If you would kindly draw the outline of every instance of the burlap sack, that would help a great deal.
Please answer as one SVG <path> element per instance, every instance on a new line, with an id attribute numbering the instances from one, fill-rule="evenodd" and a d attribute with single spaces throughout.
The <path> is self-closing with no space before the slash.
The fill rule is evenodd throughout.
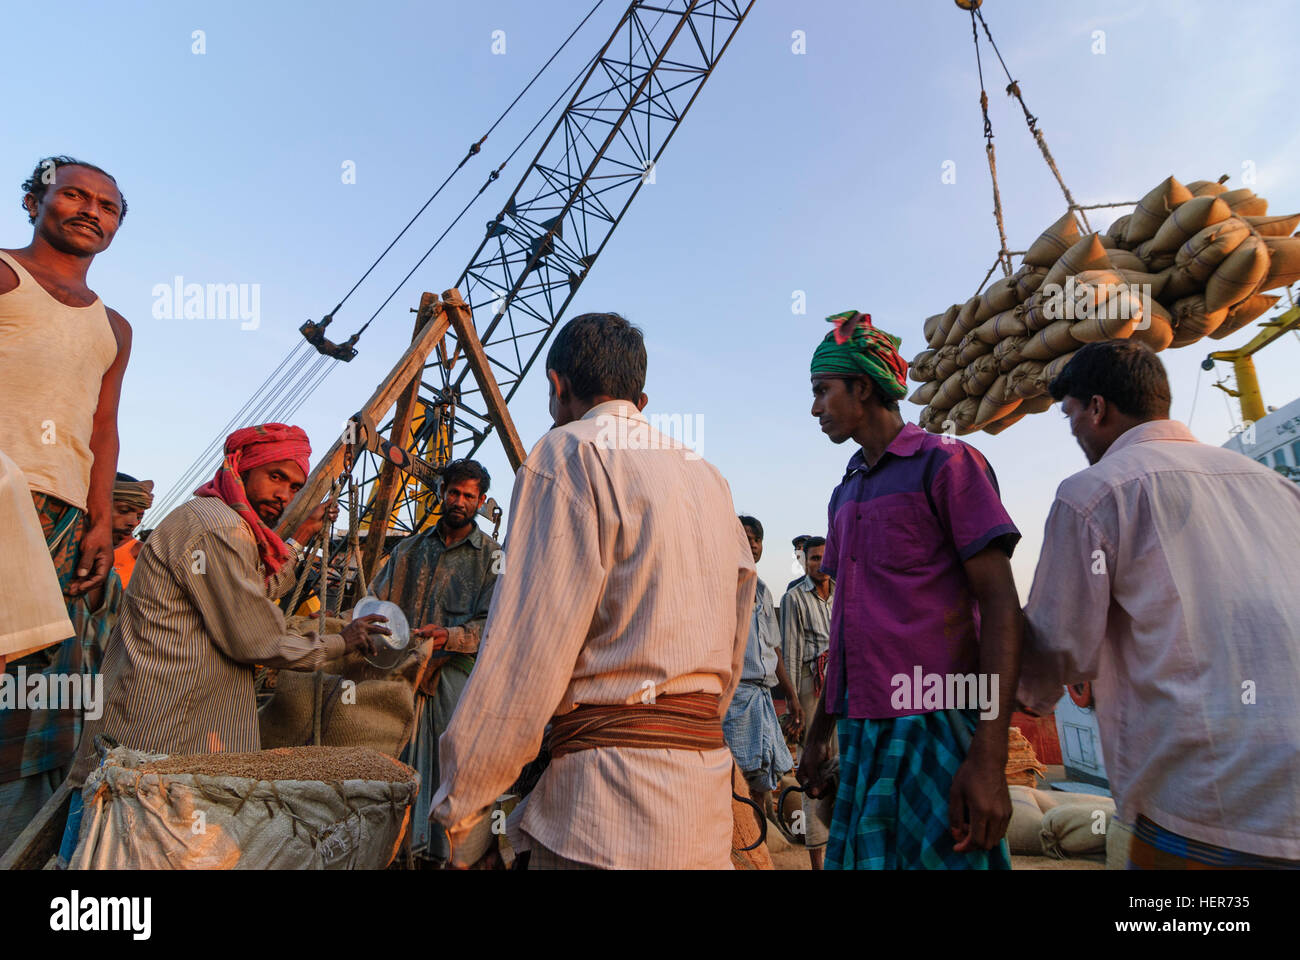
<path id="1" fill-rule="evenodd" d="M 1069 803 L 1054 807 L 1043 814 L 1040 834 L 1044 855 L 1063 859 L 1073 856 L 1105 855 L 1107 827 L 1115 811 L 1114 799 L 1098 796 L 1090 803 Z"/>
<path id="2" fill-rule="evenodd" d="M 1266 214 L 1268 204 L 1266 199 L 1259 197 L 1251 190 L 1242 188 L 1225 192 L 1219 196 L 1237 214 L 1243 216 L 1262 216 Z"/>
<path id="3" fill-rule="evenodd" d="M 1280 299 L 1278 295 L 1254 294 L 1230 310 L 1227 316 L 1217 329 L 1208 335 L 1213 339 L 1222 339 L 1245 327 L 1272 308 Z"/>
<path id="4" fill-rule="evenodd" d="M 1250 235 L 1214 269 L 1205 287 L 1205 300 L 1207 312 L 1214 312 L 1224 308 L 1230 308 L 1250 297 L 1259 287 L 1269 272 L 1270 262 L 1269 249 L 1261 237 Z"/>
<path id="5" fill-rule="evenodd" d="M 934 375 L 933 379 L 944 380 L 959 368 L 957 361 L 958 348 L 957 344 L 943 346 L 937 350 L 934 360 Z"/>
<path id="6" fill-rule="evenodd" d="M 1029 342 L 1029 336 L 1010 336 L 999 342 L 994 349 L 994 356 L 999 360 L 999 369 L 1004 373 L 1009 372 L 1022 362 L 1021 352 L 1025 344 Z"/>
<path id="7" fill-rule="evenodd" d="M 909 364 L 908 377 L 915 382 L 924 383 L 935 379 L 934 373 L 937 351 L 930 348 L 917 354 Z"/>
<path id="8" fill-rule="evenodd" d="M 1260 235 L 1266 237 L 1285 237 L 1294 233 L 1300 224 L 1300 213 L 1291 215 L 1263 216 L 1246 216 L 1244 220 Z"/>
<path id="9" fill-rule="evenodd" d="M 1170 347 L 1179 347 L 1191 344 L 1214 332 L 1226 318 L 1228 311 L 1227 306 L 1215 311 L 1208 311 L 1204 294 L 1197 294 L 1178 300 L 1173 306 L 1174 335 Z"/>
<path id="10" fill-rule="evenodd" d="M 963 387 L 967 396 L 982 397 L 997 378 L 1000 372 L 997 359 L 990 353 L 976 359 L 964 370 Z"/>
<path id="11" fill-rule="evenodd" d="M 1037 378 L 1045 364 L 1042 360 L 1025 360 L 1008 373 L 1010 387 L 1013 393 L 1023 399 L 1029 399 L 1039 396 L 1043 392 Z"/>
<path id="12" fill-rule="evenodd" d="M 1077 352 L 1077 350 L 1057 357 L 1045 364 L 1038 378 L 1041 385 L 1046 389 L 1050 388 L 1050 384 L 1064 369 Z"/>
<path id="13" fill-rule="evenodd" d="M 1077 321 L 1069 327 L 1071 337 L 1081 343 L 1085 343 L 1128 338 L 1143 319 L 1141 300 L 1126 291 L 1118 296 L 1112 297 L 1104 308 L 1100 308 L 1093 317 Z"/>
<path id="14" fill-rule="evenodd" d="M 1048 315 L 1049 309 L 1047 305 L 1050 296 L 1059 296 L 1062 288 L 1056 287 L 1046 290 L 1041 287 L 1021 305 L 1022 317 L 1029 335 L 1033 334 L 1047 326 L 1053 321 Z"/>
<path id="15" fill-rule="evenodd" d="M 1117 270 L 1146 272 L 1146 263 L 1133 252 L 1123 249 L 1107 249 L 1107 255 L 1112 267 Z"/>
<path id="16" fill-rule="evenodd" d="M 1018 301 L 1024 301 L 1040 287 L 1048 271 L 1047 267 L 1036 267 L 1026 264 L 1020 268 L 1015 275 L 1015 284 Z"/>
<path id="17" fill-rule="evenodd" d="M 1027 414 L 1041 413 L 1049 409 L 1055 402 L 1051 395 L 1043 387 L 1035 385 L 1030 396 L 1026 397 L 1017 411 Z"/>
<path id="18" fill-rule="evenodd" d="M 944 317 L 944 313 L 939 313 L 926 318 L 923 324 L 923 336 L 928 342 L 934 335 Z"/>
<path id="19" fill-rule="evenodd" d="M 937 409 L 947 410 L 967 396 L 963 384 L 965 372 L 965 367 L 957 370 L 940 383 L 940 387 L 928 403 Z"/>
<path id="20" fill-rule="evenodd" d="M 1035 267 L 1050 267 L 1081 237 L 1081 229 L 1078 221 L 1072 212 L 1067 212 L 1039 236 L 1029 248 L 1023 258 L 1024 264 Z"/>
<path id="21" fill-rule="evenodd" d="M 1022 419 L 1027 415 L 1023 410 L 1023 401 L 1010 415 L 994 421 L 984 426 L 983 431 L 992 435 L 997 435 L 1010 426 Z"/>
<path id="22" fill-rule="evenodd" d="M 1156 274 L 1147 273 L 1142 271 L 1134 271 L 1120 268 L 1118 272 L 1129 285 L 1137 285 L 1140 289 L 1139 294 L 1145 293 L 1150 299 L 1158 299 L 1162 297 L 1168 281 L 1172 273 L 1172 269 Z"/>
<path id="23" fill-rule="evenodd" d="M 1108 269 L 1112 266 L 1107 252 L 1102 246 L 1098 236 L 1095 232 L 1078 241 L 1058 259 L 1049 271 L 1039 292 L 1043 292 L 1053 285 L 1060 286 L 1064 284 L 1066 277 L 1087 271 Z"/>
<path id="24" fill-rule="evenodd" d="M 1202 229 L 1186 241 L 1176 253 L 1174 276 L 1184 275 L 1203 287 L 1213 272 L 1251 233 L 1249 225 L 1239 217 L 1235 216 Z"/>
<path id="25" fill-rule="evenodd" d="M 1116 241 L 1117 245 L 1122 246 L 1124 239 L 1127 225 L 1131 219 L 1131 214 L 1125 214 L 1114 221 L 1108 228 L 1106 232 L 1107 236 Z"/>
<path id="26" fill-rule="evenodd" d="M 1186 242 L 1206 227 L 1230 219 L 1233 210 L 1221 199 L 1216 197 L 1200 197 L 1191 199 L 1176 208 L 1159 228 L 1154 237 L 1138 246 L 1136 253 L 1153 269 L 1149 272 L 1157 272 L 1152 261 L 1154 255 L 1175 253 Z"/>
<path id="27" fill-rule="evenodd" d="M 264 779 L 195 773 L 147 773 L 138 768 L 165 757 L 119 747 L 110 751 L 104 764 L 90 774 L 83 790 L 85 806 L 78 845 L 70 866 L 74 869 L 383 869 L 391 862 L 399 847 L 419 785 L 418 773 L 393 759 L 374 755 L 365 767 L 392 765 L 392 780 L 362 779 Z M 262 751 L 267 755 L 299 752 Z"/>
<path id="28" fill-rule="evenodd" d="M 1132 248 L 1156 235 L 1157 231 L 1175 209 L 1193 198 L 1191 191 L 1172 176 L 1167 178 L 1142 198 L 1128 220 L 1124 235 L 1124 246 Z"/>
<path id="29" fill-rule="evenodd" d="M 949 413 L 949 418 L 957 425 L 959 432 L 969 430 L 974 422 L 978 411 L 981 398 L 977 397 L 967 397 L 953 406 Z"/>
<path id="30" fill-rule="evenodd" d="M 910 402 L 923 406 L 929 404 L 937 393 L 941 385 L 939 381 L 932 380 L 924 383 L 913 392 L 908 398 Z"/>
<path id="31" fill-rule="evenodd" d="M 934 330 L 927 338 L 928 346 L 936 349 L 943 346 L 953 324 L 961 309 L 961 304 L 954 304 L 942 315 L 940 321 Z"/>
<path id="32" fill-rule="evenodd" d="M 972 363 L 978 358 L 986 354 L 991 354 L 994 344 L 981 340 L 973 330 L 965 336 L 959 346 L 957 361 L 959 365 L 966 366 Z"/>
<path id="33" fill-rule="evenodd" d="M 929 432 L 937 433 L 942 431 L 942 423 L 948 418 L 948 409 L 937 407 L 932 403 L 924 408 L 918 416 L 918 425 Z"/>
<path id="34" fill-rule="evenodd" d="M 1146 258 L 1147 265 L 1150 272 L 1158 274 L 1174 266 L 1175 256 L 1175 251 L 1153 254 Z"/>
<path id="35" fill-rule="evenodd" d="M 1008 788 L 1012 803 L 1012 818 L 1005 836 L 1012 855 L 1042 856 L 1042 845 L 1040 836 L 1043 813 L 1034 798 L 1036 791 L 1029 787 L 1020 785 L 1010 785 Z"/>
<path id="36" fill-rule="evenodd" d="M 995 403 L 1006 403 L 1018 398 L 1011 389 L 1008 374 L 1000 372 L 993 382 L 985 393 L 986 398 Z"/>
<path id="37" fill-rule="evenodd" d="M 1160 302 L 1153 300 L 1148 303 L 1150 311 L 1144 319 L 1144 323 L 1135 328 L 1128 338 L 1134 341 L 1141 342 L 1156 352 L 1163 350 L 1170 346 L 1174 336 L 1172 314 Z"/>
<path id="38" fill-rule="evenodd" d="M 972 322 L 977 326 L 994 315 L 1015 306 L 1019 301 L 1014 277 L 1002 277 L 988 285 L 982 294 L 980 303 Z"/>
<path id="39" fill-rule="evenodd" d="M 1066 318 L 1056 321 L 1036 334 L 1021 350 L 1021 356 L 1027 361 L 1046 361 L 1078 348 L 1081 344 L 1070 332 L 1074 322 Z"/>
<path id="40" fill-rule="evenodd" d="M 975 336 L 992 347 L 1006 337 L 1025 335 L 1029 332 L 1024 319 L 1025 308 L 1022 304 L 1013 308 L 999 313 L 983 322 L 974 332 Z"/>
<path id="41" fill-rule="evenodd" d="M 1218 196 L 1228 192 L 1229 188 L 1225 185 L 1216 181 L 1200 180 L 1190 182 L 1186 185 L 1188 190 L 1196 197 L 1211 196 Z"/>
<path id="42" fill-rule="evenodd" d="M 1300 237 L 1267 237 L 1264 241 L 1270 255 L 1270 267 L 1259 287 L 1259 292 L 1287 287 L 1300 280 Z"/>
<path id="43" fill-rule="evenodd" d="M 1022 402 L 1020 398 L 1016 397 L 1008 401 L 995 401 L 986 394 L 980 401 L 971 429 L 976 430 L 981 429 L 994 422 L 1005 418 L 1015 412 Z"/>
<path id="44" fill-rule="evenodd" d="M 974 319 L 981 303 L 981 298 L 978 294 L 968 300 L 961 308 L 948 332 L 945 343 L 954 346 L 960 343 L 961 339 L 978 325 Z"/>

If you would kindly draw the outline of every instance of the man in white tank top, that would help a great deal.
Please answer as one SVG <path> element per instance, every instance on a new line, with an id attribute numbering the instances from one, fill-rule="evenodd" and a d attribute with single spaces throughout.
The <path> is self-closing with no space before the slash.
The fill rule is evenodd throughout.
<path id="1" fill-rule="evenodd" d="M 20 249 L 0 250 L 0 400 L 6 415 L 0 419 L 0 447 L 26 475 L 57 579 L 67 601 L 76 636 L 2 666 L 13 683 L 20 667 L 27 677 L 94 675 L 100 655 L 89 601 L 96 600 L 113 566 L 112 493 L 118 450 L 117 410 L 122 380 L 130 352 L 131 328 L 120 314 L 106 307 L 86 282 L 93 258 L 111 245 L 127 207 L 114 179 L 97 167 L 64 156 L 42 160 L 24 184 L 23 204 L 34 227 L 31 243 Z M 0 706 L 0 851 L 60 783 L 74 755 L 85 704 L 58 704 L 59 709 Z M 0 602 L 7 607 L 31 602 L 0 583 Z"/>

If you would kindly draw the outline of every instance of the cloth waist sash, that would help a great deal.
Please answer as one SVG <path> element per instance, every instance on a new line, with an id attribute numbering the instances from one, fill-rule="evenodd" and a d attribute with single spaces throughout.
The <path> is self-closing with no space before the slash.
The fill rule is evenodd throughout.
<path id="1" fill-rule="evenodd" d="M 646 704 L 581 705 L 570 713 L 552 718 L 547 746 L 552 759 L 574 752 L 601 747 L 624 747 L 649 749 L 711 750 L 725 747 L 720 711 L 721 697 L 707 692 L 660 696 L 655 702 Z"/>

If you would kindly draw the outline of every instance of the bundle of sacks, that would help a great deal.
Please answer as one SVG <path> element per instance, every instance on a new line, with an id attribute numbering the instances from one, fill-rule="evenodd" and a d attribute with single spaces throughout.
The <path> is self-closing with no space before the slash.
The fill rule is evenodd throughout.
<path id="1" fill-rule="evenodd" d="M 1185 185 L 1170 176 L 1141 200 L 1133 212 L 1116 220 L 1105 233 L 1084 234 L 1072 212 L 1057 220 L 1028 248 L 1020 270 L 989 285 L 982 293 L 925 320 L 924 331 L 929 347 L 911 360 L 910 377 L 921 385 L 908 399 L 925 407 L 918 421 L 927 431 L 964 434 L 980 429 L 995 435 L 1028 414 L 1051 407 L 1048 385 L 1084 343 L 1125 337 L 1143 342 L 1156 351 L 1190 344 L 1205 337 L 1224 338 L 1258 318 L 1280 299 L 1264 292 L 1289 286 L 1300 278 L 1300 235 L 1292 236 L 1300 222 L 1300 215 L 1267 216 L 1267 201 L 1247 189 L 1231 190 L 1218 182 L 1196 181 Z"/>

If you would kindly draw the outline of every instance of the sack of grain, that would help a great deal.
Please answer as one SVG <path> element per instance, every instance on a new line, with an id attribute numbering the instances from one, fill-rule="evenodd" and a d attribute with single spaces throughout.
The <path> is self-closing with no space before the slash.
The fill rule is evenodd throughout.
<path id="1" fill-rule="evenodd" d="M 1039 396 L 1043 391 L 1037 380 L 1046 362 L 1037 360 L 1025 360 L 1008 373 L 1010 388 L 1015 394 L 1023 399 L 1029 399 Z"/>
<path id="2" fill-rule="evenodd" d="M 1092 803 L 1078 803 L 1062 804 L 1045 812 L 1041 824 L 1041 843 L 1045 854 L 1059 859 L 1105 853 L 1107 826 L 1115 811 L 1114 799 L 1097 796 Z"/>
<path id="3" fill-rule="evenodd" d="M 1252 235 L 1246 238 L 1211 274 L 1205 287 L 1205 300 L 1207 312 L 1213 312 L 1223 308 L 1230 308 L 1246 299 L 1256 292 L 1269 271 L 1270 265 L 1269 249 L 1262 238 Z"/>
<path id="4" fill-rule="evenodd" d="M 928 342 L 934 335 L 944 317 L 945 313 L 939 313 L 926 318 L 923 324 L 923 337 Z"/>
<path id="5" fill-rule="evenodd" d="M 1002 277 L 990 284 L 981 295 L 980 304 L 972 321 L 977 326 L 994 315 L 1015 306 L 1020 299 L 1017 293 L 1015 278 L 1011 277 Z"/>
<path id="6" fill-rule="evenodd" d="M 919 413 L 917 423 L 924 429 L 933 433 L 940 432 L 940 426 L 947 417 L 947 409 L 935 407 L 932 401 Z"/>
<path id="7" fill-rule="evenodd" d="M 948 416 L 956 425 L 959 431 L 969 430 L 974 421 L 979 409 L 980 397 L 966 397 L 950 409 Z"/>
<path id="8" fill-rule="evenodd" d="M 1060 287 L 1055 287 L 1050 290 L 1045 290 L 1041 287 L 1020 306 L 1022 318 L 1029 334 L 1033 334 L 1049 325 L 1054 319 L 1048 315 L 1051 308 L 1048 305 L 1049 296 L 1057 296 L 1060 291 Z"/>
<path id="9" fill-rule="evenodd" d="M 1261 292 L 1290 286 L 1300 279 L 1300 237 L 1267 237 L 1264 241 L 1270 255 L 1270 267 L 1259 288 Z"/>
<path id="10" fill-rule="evenodd" d="M 1014 392 L 1010 389 L 1009 378 L 1006 373 L 999 373 L 985 393 L 985 397 L 996 403 L 1005 403 L 1017 398 Z"/>
<path id="11" fill-rule="evenodd" d="M 1186 242 L 1206 227 L 1227 220 L 1233 215 L 1231 209 L 1222 199 L 1215 197 L 1200 197 L 1191 199 L 1177 207 L 1159 228 L 1154 237 L 1140 245 L 1136 250 L 1139 257 L 1146 261 L 1152 272 L 1158 272 L 1153 263 L 1153 257 L 1160 254 L 1173 254 Z"/>
<path id="12" fill-rule="evenodd" d="M 1056 321 L 1036 334 L 1021 350 L 1021 356 L 1028 361 L 1046 361 L 1078 348 L 1082 344 L 1072 336 L 1070 331 L 1074 321 L 1062 319 Z"/>
<path id="13" fill-rule="evenodd" d="M 1243 216 L 1264 216 L 1267 212 L 1267 200 L 1258 196 L 1251 190 L 1243 188 L 1224 192 L 1219 197 L 1237 214 Z"/>
<path id="14" fill-rule="evenodd" d="M 987 425 L 1008 416 L 1013 413 L 1022 402 L 1020 398 L 1016 397 L 1008 401 L 994 401 L 986 394 L 980 401 L 971 429 L 976 430 L 981 429 Z"/>
<path id="15" fill-rule="evenodd" d="M 987 344 L 994 346 L 1001 340 L 1009 336 L 1018 335 L 1027 335 L 1028 329 L 1024 320 L 1025 309 L 1023 305 L 1018 305 L 1011 309 L 1003 311 L 986 320 L 974 331 L 974 335 Z"/>
<path id="16" fill-rule="evenodd" d="M 1027 786 L 1013 785 L 1008 787 L 1012 803 L 1012 816 L 1006 835 L 1010 852 L 1015 855 L 1042 856 L 1042 847 L 1040 836 L 1043 813 L 1035 801 L 1033 795 L 1036 791 Z"/>
<path id="17" fill-rule="evenodd" d="M 1272 308 L 1280 299 L 1278 295 L 1254 294 L 1230 310 L 1227 316 L 1217 329 L 1208 335 L 1213 339 L 1222 339 L 1245 327 Z"/>
<path id="18" fill-rule="evenodd" d="M 1205 294 L 1197 294 L 1178 300 L 1173 306 L 1174 335 L 1170 347 L 1179 347 L 1191 344 L 1214 332 L 1226 318 L 1228 311 L 1227 306 L 1211 312 L 1207 309 Z"/>
<path id="19" fill-rule="evenodd" d="M 1126 289 L 1095 309 L 1094 316 L 1074 322 L 1069 328 L 1071 337 L 1082 343 L 1128 338 L 1143 319 L 1141 300 Z"/>
<path id="20" fill-rule="evenodd" d="M 959 368 L 942 381 L 938 390 L 929 402 L 930 406 L 947 411 L 955 404 L 967 396 L 963 386 L 965 368 Z"/>
<path id="21" fill-rule="evenodd" d="M 957 363 L 962 367 L 970 364 L 983 355 L 991 353 L 993 347 L 993 343 L 987 343 L 977 337 L 974 330 L 965 336 L 959 345 L 957 357 Z"/>
<path id="22" fill-rule="evenodd" d="M 1023 259 L 1024 264 L 1035 267 L 1051 267 L 1061 255 L 1073 245 L 1081 236 L 1080 224 L 1072 212 L 1067 212 L 1039 236 L 1029 248 Z"/>
<path id="23" fill-rule="evenodd" d="M 957 361 L 958 346 L 954 344 L 950 346 L 945 345 L 937 350 L 934 360 L 934 379 L 943 380 L 959 369 Z"/>
<path id="24" fill-rule="evenodd" d="M 1124 245 L 1130 249 L 1156 235 L 1157 231 L 1175 209 L 1192 198 L 1192 193 L 1172 176 L 1167 178 L 1142 198 L 1128 220 L 1124 235 Z"/>
<path id="25" fill-rule="evenodd" d="M 1043 292 L 1050 287 L 1063 285 L 1068 276 L 1092 270 L 1111 269 L 1111 264 L 1107 252 L 1100 242 L 1098 234 L 1094 233 L 1077 241 L 1070 249 L 1063 253 L 1049 271 L 1039 292 Z"/>
<path id="26" fill-rule="evenodd" d="M 935 379 L 934 371 L 937 358 L 937 350 L 928 349 L 920 352 L 910 362 L 908 372 L 909 379 L 919 383 L 924 383 Z"/>
<path id="27" fill-rule="evenodd" d="M 1158 274 L 1174 266 L 1175 256 L 1175 252 L 1170 251 L 1150 255 L 1145 261 L 1150 272 Z"/>
<path id="28" fill-rule="evenodd" d="M 1036 267 L 1029 265 L 1023 265 L 1015 275 L 1015 288 L 1018 301 L 1024 301 L 1040 287 L 1048 271 L 1047 267 Z"/>
<path id="29" fill-rule="evenodd" d="M 1005 373 L 1017 366 L 1023 359 L 1021 352 L 1025 344 L 1029 342 L 1029 336 L 1010 336 L 1001 341 L 995 346 L 993 355 L 998 359 L 1000 370 Z"/>
<path id="30" fill-rule="evenodd" d="M 1228 192 L 1229 188 L 1225 185 L 1216 181 L 1199 180 L 1193 181 L 1186 185 L 1188 190 L 1196 197 L 1211 196 L 1218 196 Z"/>
<path id="31" fill-rule="evenodd" d="M 962 304 L 953 304 L 941 316 L 940 322 L 936 326 L 932 333 L 927 336 L 927 343 L 929 347 L 936 349 L 944 345 L 951 328 L 962 308 Z"/>
<path id="32" fill-rule="evenodd" d="M 1009 415 L 984 426 L 983 431 L 992 435 L 997 435 L 1010 426 L 1022 419 L 1027 415 L 1023 410 L 1024 401 Z"/>
<path id="33" fill-rule="evenodd" d="M 1050 385 L 1078 352 L 1077 350 L 1061 355 L 1046 363 L 1038 378 L 1041 385 L 1046 389 L 1050 389 Z"/>
<path id="34" fill-rule="evenodd" d="M 1147 303 L 1148 309 L 1142 323 L 1138 325 L 1130 335 L 1129 339 L 1146 345 L 1156 352 L 1163 350 L 1170 346 L 1174 336 L 1173 318 L 1169 310 L 1158 301 L 1152 300 Z"/>
<path id="35" fill-rule="evenodd" d="M 910 402 L 923 406 L 928 404 L 938 392 L 942 384 L 938 381 L 933 380 L 924 383 L 913 392 L 908 398 Z"/>
<path id="36" fill-rule="evenodd" d="M 1246 216 L 1245 220 L 1260 235 L 1266 237 L 1286 237 L 1294 233 L 1300 224 L 1300 214 L 1292 215 L 1262 216 Z"/>
<path id="37" fill-rule="evenodd" d="M 966 334 L 972 331 L 977 325 L 974 320 L 975 315 L 979 308 L 982 298 L 977 294 L 964 303 L 948 331 L 945 345 L 956 346 Z"/>
<path id="38" fill-rule="evenodd" d="M 1137 292 L 1139 296 L 1144 296 L 1152 300 L 1161 298 L 1172 273 L 1172 269 L 1155 274 L 1132 270 L 1119 269 L 1118 272 L 1128 284 L 1138 286 Z"/>
<path id="39" fill-rule="evenodd" d="M 1044 412 L 1050 408 L 1055 401 L 1047 390 L 1040 386 L 1035 386 L 1030 397 L 1026 397 L 1016 412 L 1030 414 Z"/>
<path id="40" fill-rule="evenodd" d="M 72 869 L 384 869 L 397 853 L 419 785 L 418 773 L 404 764 L 367 748 L 306 747 L 255 752 L 165 756 L 115 747 L 89 776 L 82 793 L 85 805 L 78 846 L 70 864 Z"/>
<path id="41" fill-rule="evenodd" d="M 1175 256 L 1174 282 L 1179 282 L 1180 277 L 1186 278 L 1194 285 L 1199 284 L 1202 289 L 1212 273 L 1250 234 L 1250 227 L 1240 218 L 1235 216 L 1216 224 L 1211 225 L 1197 232 L 1180 247 Z M 1198 287 L 1194 286 L 1185 296 L 1197 291 Z"/>
<path id="42" fill-rule="evenodd" d="M 997 378 L 1000 372 L 996 357 L 989 353 L 976 359 L 964 370 L 963 386 L 967 396 L 982 397 Z"/>
<path id="43" fill-rule="evenodd" d="M 1124 270 L 1146 272 L 1146 263 L 1133 252 L 1122 249 L 1108 249 L 1107 254 L 1111 267 L 1118 270 Z"/>

